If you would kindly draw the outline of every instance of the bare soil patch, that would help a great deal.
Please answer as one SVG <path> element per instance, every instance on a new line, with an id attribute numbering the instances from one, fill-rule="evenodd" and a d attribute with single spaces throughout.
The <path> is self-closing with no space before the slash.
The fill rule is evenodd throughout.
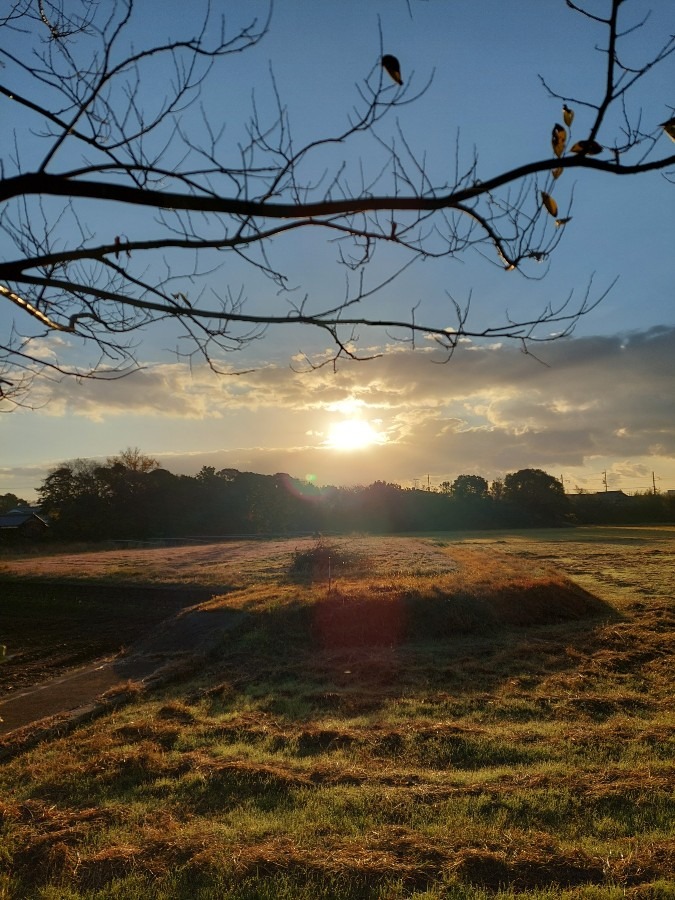
<path id="1" fill-rule="evenodd" d="M 48 582 L 13 581 L 0 581 L 0 641 L 7 647 L 5 658 L 0 664 L 0 698 L 5 699 L 13 693 L 75 670 L 95 659 L 118 654 L 161 622 L 189 606 L 209 598 L 213 592 L 207 588 L 163 588 Z"/>
<path id="2" fill-rule="evenodd" d="M 145 686 L 158 684 L 178 676 L 192 673 L 197 659 L 206 655 L 222 638 L 223 633 L 233 627 L 241 618 L 241 614 L 227 609 L 192 606 L 166 620 L 131 646 L 128 653 L 97 659 L 92 663 L 44 680 L 38 684 L 23 690 L 16 690 L 0 699 L 0 734 L 8 734 L 44 719 L 56 717 L 59 723 L 65 722 L 68 717 L 95 714 L 102 698 L 115 702 L 135 695 Z"/>

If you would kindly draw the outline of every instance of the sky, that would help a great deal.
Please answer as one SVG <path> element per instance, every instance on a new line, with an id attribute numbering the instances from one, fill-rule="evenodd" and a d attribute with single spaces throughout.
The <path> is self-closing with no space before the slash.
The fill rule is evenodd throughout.
<path id="1" fill-rule="evenodd" d="M 532 346 L 528 355 L 518 343 L 463 341 L 448 362 L 423 338 L 415 351 L 383 332 L 359 335 L 358 349 L 375 359 L 308 370 L 304 358 L 330 359 L 331 349 L 323 338 L 303 329 L 273 329 L 241 352 L 222 359 L 224 376 L 170 353 L 176 336 L 164 325 L 140 334 L 138 354 L 144 369 L 124 379 L 43 381 L 34 388 L 33 407 L 0 415 L 0 494 L 11 492 L 30 501 L 50 468 L 73 458 L 104 459 L 127 447 L 138 447 L 172 472 L 194 474 L 204 465 L 265 473 L 283 472 L 321 484 L 368 484 L 375 480 L 432 488 L 461 474 L 478 474 L 491 481 L 524 467 L 540 468 L 562 479 L 567 490 L 675 490 L 675 354 L 673 185 L 660 173 L 633 178 L 567 171 L 555 186 L 559 203 L 572 205 L 572 218 L 549 264 L 508 274 L 489 252 L 468 251 L 457 258 L 416 263 L 371 300 L 371 311 L 401 315 L 419 303 L 418 317 L 431 324 L 450 324 L 450 296 L 463 305 L 470 296 L 476 325 L 527 315 L 572 297 L 572 304 L 609 292 L 568 337 Z M 513 0 L 506 18 L 501 0 L 461 3 L 391 0 L 380 2 L 292 0 L 275 5 L 269 33 L 257 48 L 233 58 L 231 81 L 212 85 L 202 99 L 209 118 L 219 117 L 235 145 L 254 101 L 263 114 L 272 102 L 271 70 L 299 144 L 342 127 L 358 100 L 358 87 L 379 62 L 381 30 L 384 50 L 396 54 L 411 90 L 432 83 L 422 98 L 395 113 L 410 145 L 429 170 L 451 179 L 457 154 L 462 168 L 477 154 L 482 178 L 550 154 L 551 125 L 561 119 L 560 102 L 546 93 L 539 76 L 565 96 L 598 98 L 603 91 L 603 56 L 593 50 L 601 35 L 558 0 Z M 345 295 L 345 271 L 336 262 L 337 247 L 315 229 L 269 247 L 300 294 L 319 307 Z M 675 54 L 642 81 L 628 100 L 628 115 L 640 111 L 645 132 L 670 116 L 675 105 Z M 655 1 L 644 29 L 630 35 L 625 57 L 630 64 L 663 43 L 675 24 L 669 5 Z M 245 290 L 252 308 L 272 308 L 286 302 L 258 272 L 230 262 L 216 279 Z M 138 38 L 189 24 L 184 2 L 147 0 L 136 24 Z M 379 160 L 371 144 L 332 147 L 320 164 L 346 160 L 355 186 L 361 171 L 375 171 Z M 385 246 L 366 275 L 374 284 L 400 263 L 393 249 Z M 79 348 L 56 334 L 45 343 L 45 354 L 60 351 L 76 361 Z M 88 227 L 103 237 L 110 232 L 109 213 L 90 209 Z M 611 117 L 597 139 L 610 145 L 621 131 L 621 119 Z M 114 230 L 132 232 L 134 222 L 128 209 L 115 209 Z M 644 1 L 623 4 L 630 24 L 645 12 Z M 581 135 L 591 113 L 578 105 L 573 133 Z M 377 126 L 382 139 L 393 140 L 396 124 Z M 655 152 L 670 155 L 672 146 L 664 134 Z M 0 308 L 0 328 L 11 328 L 10 311 Z M 590 9 L 604 12 L 605 0 L 593 0 Z"/>

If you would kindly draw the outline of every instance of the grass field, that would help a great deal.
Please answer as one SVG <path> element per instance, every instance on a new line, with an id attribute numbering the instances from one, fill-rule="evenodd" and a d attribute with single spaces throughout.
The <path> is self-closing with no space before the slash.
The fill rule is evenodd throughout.
<path id="1" fill-rule="evenodd" d="M 675 529 L 590 529 L 398 538 L 354 538 L 331 541 L 330 590 L 325 557 L 311 541 L 262 542 L 1 560 L 0 579 L 118 585 L 122 592 L 146 585 L 206 585 L 216 594 L 210 602 L 247 613 L 192 675 L 12 758 L 0 767 L 0 897 L 71 898 L 481 898 L 494 897 L 665 900 L 675 897 L 675 711 L 672 703 L 675 654 Z"/>

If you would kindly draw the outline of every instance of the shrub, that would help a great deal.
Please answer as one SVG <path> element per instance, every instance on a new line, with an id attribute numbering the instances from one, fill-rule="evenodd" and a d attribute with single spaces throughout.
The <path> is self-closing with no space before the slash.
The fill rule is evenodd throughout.
<path id="1" fill-rule="evenodd" d="M 318 538 L 311 548 L 294 552 L 289 571 L 291 578 L 297 581 L 328 581 L 333 580 L 339 575 L 348 572 L 352 573 L 364 566 L 365 560 L 358 552 L 328 542 L 322 538 Z"/>

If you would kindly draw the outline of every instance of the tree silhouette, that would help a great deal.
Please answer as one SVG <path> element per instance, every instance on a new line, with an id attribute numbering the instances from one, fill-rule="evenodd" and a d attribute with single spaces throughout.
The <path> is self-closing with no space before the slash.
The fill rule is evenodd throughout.
<path id="1" fill-rule="evenodd" d="M 24 506 L 25 507 L 29 506 L 28 502 L 12 493 L 8 492 L 0 496 L 0 515 L 8 512 L 18 507 Z"/>
<path id="2" fill-rule="evenodd" d="M 107 466 L 113 466 L 118 465 L 132 472 L 138 472 L 145 473 L 159 468 L 159 464 L 156 459 L 145 454 L 137 447 L 127 447 L 116 456 L 107 458 Z"/>
<path id="3" fill-rule="evenodd" d="M 539 519 L 543 522 L 548 523 L 556 519 L 563 520 L 569 509 L 569 503 L 561 481 L 542 470 L 538 469 L 526 468 L 506 475 L 504 479 L 504 499 L 525 511 L 535 520 Z"/>
<path id="4" fill-rule="evenodd" d="M 483 477 L 476 475 L 460 475 L 453 482 L 451 488 L 451 493 L 454 498 L 459 500 L 476 499 L 482 499 L 488 497 L 488 482 Z"/>
<path id="5" fill-rule="evenodd" d="M 0 266 L 0 305 L 14 312 L 0 346 L 0 408 L 27 402 L 35 375 L 114 378 L 138 368 L 137 347 L 147 327 L 169 320 L 182 330 L 181 355 L 204 358 L 215 370 L 223 369 L 223 355 L 264 336 L 267 327 L 312 327 L 329 338 L 334 352 L 320 364 L 360 355 L 353 340 L 369 327 L 410 343 L 432 337 L 448 358 L 464 337 L 507 338 L 528 343 L 564 334 L 603 297 L 588 292 L 577 302 L 544 303 L 536 313 L 519 320 L 495 313 L 492 323 L 473 326 L 469 306 L 449 297 L 445 309 L 426 322 L 414 305 L 407 316 L 384 316 L 371 305 L 400 273 L 417 261 L 459 256 L 476 247 L 505 269 L 526 272 L 532 263 L 548 259 L 560 242 L 570 217 L 551 196 L 560 176 L 574 168 L 599 175 L 638 176 L 675 165 L 675 153 L 661 153 L 663 128 L 630 118 L 625 95 L 675 50 L 673 35 L 640 62 L 624 63 L 619 44 L 644 23 L 630 17 L 623 0 L 604 0 L 605 16 L 571 0 L 564 1 L 598 36 L 605 76 L 582 97 L 569 96 L 543 82 L 545 89 L 562 102 L 561 123 L 542 123 L 543 133 L 553 127 L 552 154 L 486 176 L 475 157 L 463 172 L 458 161 L 451 176 L 429 172 L 398 123 L 392 126 L 393 140 L 383 140 L 377 128 L 428 90 L 432 80 L 392 82 L 383 67 L 382 38 L 356 84 L 357 104 L 335 132 L 296 142 L 286 109 L 273 81 L 277 112 L 267 119 L 253 102 L 244 142 L 229 143 L 228 130 L 210 121 L 200 99 L 227 84 L 228 64 L 260 43 L 273 25 L 272 12 L 228 30 L 214 3 L 194 4 L 195 31 L 157 42 L 138 31 L 134 0 L 16 0 L 0 18 L 0 86 L 4 136 L 0 174 L 0 227 L 4 235 Z M 295 291 L 272 249 L 299 231 L 320 232 L 336 249 L 337 263 L 345 268 L 344 293 L 327 301 Z M 271 282 L 269 300 L 249 305 L 245 290 L 227 282 L 223 258 L 243 261 Z M 591 130 L 567 149 L 574 107 L 591 111 Z M 386 247 L 391 268 L 370 281 L 366 276 L 377 248 Z M 376 175 L 358 167 L 368 139 Z M 326 151 L 338 148 L 344 157 L 330 170 Z M 615 107 L 623 124 L 616 134 L 607 116 Z M 103 235 L 100 221 L 116 223 Z M 49 334 L 63 338 L 45 348 Z M 89 348 L 88 363 L 75 362 Z"/>

